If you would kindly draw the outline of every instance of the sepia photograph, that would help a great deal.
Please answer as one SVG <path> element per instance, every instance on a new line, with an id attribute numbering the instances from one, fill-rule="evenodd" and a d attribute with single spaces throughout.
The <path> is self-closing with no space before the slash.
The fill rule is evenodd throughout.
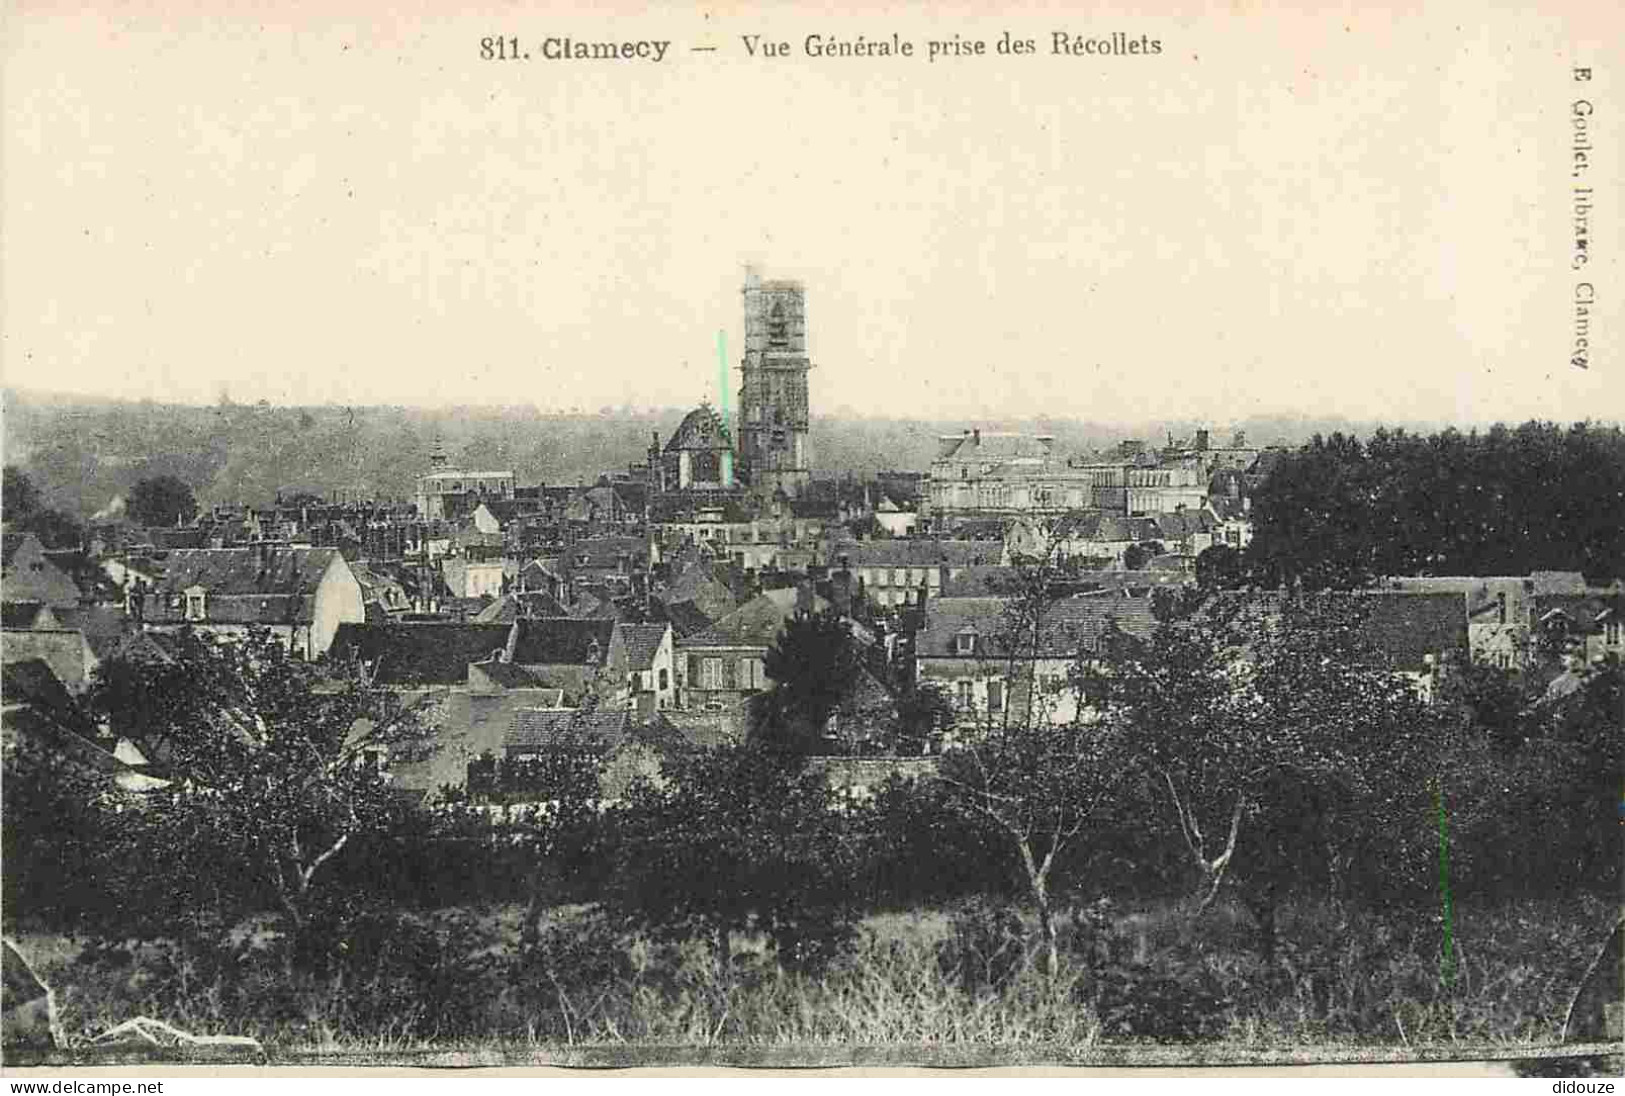
<path id="1" fill-rule="evenodd" d="M 0 345 L 3 1048 L 8 1077 L 348 1077 L 432 1067 L 439 1082 L 522 1071 L 1038 1071 L 1113 1080 L 1234 1074 L 1544 1078 L 1577 1093 L 1625 1071 L 1625 284 L 1621 162 L 1625 20 L 1605 5 L 1549 0 L 1499 10 L 1442 1 L 1367 7 L 1251 2 L 878 4 L 12 0 L 0 7 Z"/>

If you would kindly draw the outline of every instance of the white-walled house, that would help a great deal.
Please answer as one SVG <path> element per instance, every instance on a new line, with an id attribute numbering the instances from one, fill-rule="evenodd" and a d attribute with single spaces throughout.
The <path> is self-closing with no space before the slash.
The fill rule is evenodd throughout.
<path id="1" fill-rule="evenodd" d="M 675 665 L 675 638 L 670 623 L 663 622 L 650 624 L 616 623 L 606 658 L 613 680 L 623 683 L 626 708 L 638 711 L 640 704 L 651 710 L 665 710 L 674 706 L 676 695 Z"/>
<path id="2" fill-rule="evenodd" d="M 294 655 L 312 660 L 327 652 L 340 625 L 365 621 L 364 597 L 359 583 L 338 549 L 258 545 L 246 548 L 177 550 L 170 553 L 162 581 L 138 601 L 137 616 L 144 629 L 162 631 L 189 627 L 215 635 L 244 635 L 253 627 L 264 628 L 285 643 Z"/>
<path id="3" fill-rule="evenodd" d="M 1025 720 L 1029 713 L 1056 723 L 1067 723 L 1079 715 L 1075 690 L 1069 686 L 1069 674 L 1079 656 L 1097 650 L 1102 636 L 1113 627 L 1135 636 L 1148 636 L 1155 626 L 1150 599 L 1103 593 L 1064 598 L 1052 604 L 1043 621 L 1036 650 L 1024 644 L 1019 658 L 1010 658 L 1008 642 L 1014 624 L 1007 614 L 1011 603 L 1003 597 L 943 597 L 927 601 L 924 623 L 915 640 L 916 681 L 942 689 L 955 706 L 962 726 L 1003 718 L 1006 713 L 1014 720 Z M 1043 697 L 1040 704 L 1031 708 L 1025 681 L 1031 676 Z"/>

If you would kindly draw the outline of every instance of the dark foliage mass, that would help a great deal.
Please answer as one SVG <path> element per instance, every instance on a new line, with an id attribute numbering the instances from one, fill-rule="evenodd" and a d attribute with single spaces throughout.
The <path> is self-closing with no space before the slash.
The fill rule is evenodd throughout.
<path id="1" fill-rule="evenodd" d="M 1255 536 L 1246 554 L 1254 580 L 1269 587 L 1296 582 L 1312 588 L 1349 588 L 1383 575 L 1524 575 L 1537 570 L 1578 570 L 1599 583 L 1622 575 L 1625 558 L 1625 431 L 1581 423 L 1566 429 L 1547 423 L 1529 422 L 1515 428 L 1497 426 L 1485 432 L 1421 435 L 1379 429 L 1366 441 L 1340 433 L 1319 437 L 1278 463 L 1254 496 Z"/>
<path id="2" fill-rule="evenodd" d="M 863 663 L 846 622 L 833 613 L 808 613 L 791 618 L 764 657 L 763 668 L 773 687 L 761 694 L 753 715 L 753 738 L 766 749 L 804 756 L 819 752 L 830 720 L 849 693 Z"/>
<path id="3" fill-rule="evenodd" d="M 198 514 L 198 504 L 191 487 L 184 481 L 172 474 L 138 480 L 131 489 L 127 503 L 129 515 L 138 523 L 150 526 L 170 526 L 191 521 Z"/>
<path id="4" fill-rule="evenodd" d="M 46 549 L 76 549 L 83 546 L 84 527 L 69 514 L 45 504 L 45 498 L 39 487 L 27 473 L 8 464 L 4 469 L 4 481 L 0 488 L 0 514 L 8 530 L 34 533 Z"/>
<path id="5" fill-rule="evenodd" d="M 713 943 L 718 963 L 725 971 L 731 964 L 730 935 L 758 931 L 769 940 L 780 962 L 789 969 L 816 970 L 826 965 L 851 938 L 860 913 L 852 883 L 865 856 L 861 834 L 844 819 L 825 780 L 780 752 L 746 745 L 699 753 L 680 760 L 660 783 L 641 781 L 611 820 L 616 832 L 616 867 L 604 894 L 607 907 L 630 925 L 667 939 L 696 938 Z"/>

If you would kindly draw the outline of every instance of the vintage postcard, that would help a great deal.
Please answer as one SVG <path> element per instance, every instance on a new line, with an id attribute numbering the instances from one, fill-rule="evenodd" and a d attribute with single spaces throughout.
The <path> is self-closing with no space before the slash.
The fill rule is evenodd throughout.
<path id="1" fill-rule="evenodd" d="M 1372 1075 L 1404 1066 L 1439 1076 L 1586 1076 L 1620 1069 L 1625 736 L 1625 272 L 1621 226 L 1625 22 L 1607 4 L 913 3 L 12 2 L 0 22 L 0 368 L 3 372 L 4 1054 L 8 1071 L 208 1068 L 307 1076 L 375 1067 L 1323 1068 Z"/>

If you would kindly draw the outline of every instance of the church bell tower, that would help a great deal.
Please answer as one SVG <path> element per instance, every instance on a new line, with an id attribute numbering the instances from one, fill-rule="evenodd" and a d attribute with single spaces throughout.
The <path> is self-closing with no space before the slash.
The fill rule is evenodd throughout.
<path id="1" fill-rule="evenodd" d="M 755 268 L 747 267 L 744 289 L 745 344 L 739 400 L 740 420 L 738 427 L 740 464 L 747 470 L 753 491 L 766 495 L 779 488 L 792 497 L 799 495 L 811 479 L 812 457 L 808 434 L 810 410 L 808 376 L 811 366 L 806 347 L 805 290 L 795 281 L 762 281 Z"/>

